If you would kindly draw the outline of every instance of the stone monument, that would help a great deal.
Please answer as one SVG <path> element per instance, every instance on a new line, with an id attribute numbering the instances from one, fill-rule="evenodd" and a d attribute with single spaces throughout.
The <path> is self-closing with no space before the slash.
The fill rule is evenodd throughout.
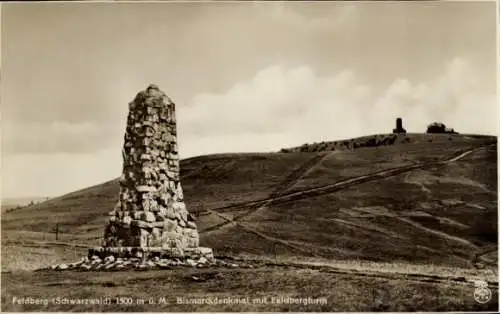
<path id="1" fill-rule="evenodd" d="M 115 207 L 110 213 L 104 233 L 103 246 L 89 250 L 89 257 L 105 258 L 110 255 L 117 257 L 140 257 L 144 260 L 154 255 L 158 258 L 195 259 L 202 258 L 206 261 L 214 261 L 212 249 L 199 247 L 199 236 L 194 217 L 187 211 L 183 197 L 183 192 L 180 180 L 180 172 L 177 139 L 175 105 L 156 85 L 149 85 L 145 90 L 138 93 L 133 101 L 129 103 L 129 110 L 123 148 L 123 169 L 120 181 L 119 199 Z"/>
<path id="2" fill-rule="evenodd" d="M 396 128 L 392 130 L 394 134 L 406 134 L 406 130 L 403 127 L 402 118 L 397 118 L 396 121 Z"/>

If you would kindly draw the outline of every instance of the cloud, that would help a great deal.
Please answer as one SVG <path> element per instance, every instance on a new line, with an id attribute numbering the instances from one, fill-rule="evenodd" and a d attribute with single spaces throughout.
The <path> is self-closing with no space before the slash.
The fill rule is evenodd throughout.
<path id="1" fill-rule="evenodd" d="M 351 71 L 344 71 L 335 76 L 327 77 L 318 77 L 310 68 L 305 66 L 287 70 L 278 66 L 272 66 L 260 71 L 250 82 L 236 84 L 224 94 L 203 94 L 194 98 L 188 107 L 178 107 L 180 141 L 187 153 L 196 150 L 194 146 L 201 141 L 207 141 L 213 143 L 204 152 L 232 151 L 237 147 L 247 151 L 274 150 L 284 146 L 300 144 L 307 141 L 325 140 L 340 137 L 358 136 L 364 133 L 363 116 L 358 116 L 360 110 L 367 107 L 372 92 L 370 87 L 359 81 Z M 270 137 L 276 140 L 271 142 Z"/>
<path id="2" fill-rule="evenodd" d="M 405 128 L 410 132 L 424 132 L 427 124 L 433 121 L 441 121 L 463 133 L 497 134 L 497 116 L 495 93 L 484 91 L 480 79 L 472 65 L 464 59 L 457 58 L 442 67 L 441 75 L 427 82 L 417 82 L 404 78 L 396 79 L 381 91 L 363 82 L 352 70 L 345 70 L 329 76 L 319 76 L 308 66 L 293 68 L 270 66 L 255 74 L 253 78 L 235 84 L 224 93 L 206 93 L 195 96 L 187 106 L 177 106 L 180 157 L 185 158 L 197 155 L 226 152 L 276 151 L 282 148 L 315 141 L 343 139 L 370 134 L 391 132 L 397 116 L 403 117 Z M 60 194 L 105 181 L 120 175 L 122 163 L 121 148 L 123 141 L 124 119 L 119 118 L 121 125 L 104 125 L 98 122 L 84 122 L 78 123 L 56 122 L 47 127 L 42 124 L 29 123 L 8 128 L 3 132 L 2 187 L 4 195 L 12 196 Z M 17 154 L 5 155 L 5 148 L 18 148 Z"/>
<path id="3" fill-rule="evenodd" d="M 403 116 L 412 130 L 425 130 L 426 125 L 433 121 L 439 121 L 464 133 L 497 134 L 497 116 L 496 95 L 492 92 L 483 91 L 480 78 L 473 68 L 464 58 L 453 58 L 444 68 L 442 75 L 431 81 L 417 84 L 404 79 L 397 79 L 391 84 L 377 101 L 375 107 L 380 116 L 386 119 L 394 115 Z"/>
<path id="4" fill-rule="evenodd" d="M 348 108 L 347 104 L 354 106 L 359 106 L 370 92 L 370 87 L 358 83 L 352 72 L 346 71 L 332 77 L 317 77 L 308 66 L 287 70 L 277 66 L 273 66 L 259 72 L 248 84 L 237 84 L 224 94 L 203 94 L 194 98 L 189 107 L 179 107 L 179 115 L 183 117 L 182 124 L 192 129 L 195 134 L 202 136 L 207 136 L 212 134 L 237 133 L 261 133 L 278 132 L 309 133 L 310 127 L 303 122 L 324 118 L 326 123 L 332 121 L 342 108 Z"/>
<path id="5" fill-rule="evenodd" d="M 278 66 L 270 66 L 256 73 L 253 78 L 235 84 L 223 93 L 207 93 L 196 96 L 186 106 L 178 105 L 179 133 L 183 157 L 215 152 L 276 150 L 284 146 L 299 145 L 305 142 L 341 139 L 373 133 L 391 132 L 395 117 L 403 117 L 406 128 L 412 132 L 423 132 L 428 123 L 439 120 L 461 132 L 496 134 L 497 130 L 495 94 L 484 90 L 479 76 L 469 62 L 462 58 L 456 58 L 442 66 L 441 75 L 429 81 L 415 82 L 405 78 L 396 79 L 381 91 L 363 81 L 352 71 L 347 69 L 330 76 L 319 76 L 308 66 L 289 68 Z M 87 154 L 122 145 L 126 116 L 126 105 L 133 95 L 120 92 L 130 85 L 127 81 L 117 81 L 113 94 L 107 96 L 106 102 L 113 104 L 106 110 L 97 111 L 104 114 L 104 118 L 95 117 L 94 120 L 41 122 L 9 120 L 3 121 L 3 154 L 50 153 L 83 153 Z"/>
<path id="6" fill-rule="evenodd" d="M 496 134 L 496 108 L 495 95 L 482 90 L 479 78 L 466 60 L 457 58 L 444 65 L 440 76 L 427 82 L 413 82 L 404 78 L 397 79 L 380 92 L 363 82 L 349 69 L 332 76 L 318 76 L 307 66 L 289 69 L 277 66 L 271 66 L 257 73 L 254 78 L 245 83 L 236 84 L 223 94 L 203 94 L 195 96 L 188 107 L 178 107 L 180 138 L 186 154 L 197 151 L 199 143 L 204 142 L 202 151 L 209 153 L 221 151 L 233 151 L 236 147 L 242 151 L 276 150 L 282 147 L 314 141 L 341 139 L 375 133 L 391 133 L 395 117 L 402 117 L 409 132 L 424 132 L 429 122 L 440 121 L 463 133 L 475 133 Z"/>
<path id="7" fill-rule="evenodd" d="M 284 1 L 277 1 L 269 3 L 255 3 L 255 7 L 262 10 L 268 16 L 273 19 L 297 28 L 313 30 L 319 31 L 324 30 L 330 30 L 348 24 L 355 16 L 355 6 L 346 4 L 335 4 L 329 3 L 325 4 L 317 3 L 313 6 L 305 3 L 288 3 Z M 314 14 L 306 14 L 310 11 L 314 11 Z"/>

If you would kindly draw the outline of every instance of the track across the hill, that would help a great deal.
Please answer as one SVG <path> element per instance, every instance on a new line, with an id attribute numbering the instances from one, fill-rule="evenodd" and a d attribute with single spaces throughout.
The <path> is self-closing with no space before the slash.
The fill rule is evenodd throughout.
<path id="1" fill-rule="evenodd" d="M 423 163 L 417 163 L 412 165 L 399 167 L 387 170 L 378 171 L 373 173 L 356 177 L 338 182 L 330 185 L 289 193 L 283 192 L 283 194 L 268 198 L 264 200 L 249 202 L 251 204 L 262 204 L 251 211 L 251 213 L 272 203 L 278 202 L 283 203 L 299 199 L 327 194 L 359 184 L 370 181 L 383 179 L 407 172 L 417 169 L 424 169 L 439 166 L 443 166 L 457 161 L 473 153 L 486 147 L 498 145 L 495 143 L 472 148 L 456 153 L 451 156 L 439 161 Z M 225 226 L 229 226 L 233 225 L 238 227 L 245 231 L 256 235 L 266 240 L 287 246 L 311 256 L 316 256 L 313 252 L 292 244 L 285 240 L 272 237 L 255 230 L 247 226 L 243 223 L 227 217 L 215 209 L 205 209 L 210 213 L 218 216 L 222 218 L 224 222 L 200 233 L 205 234 L 208 232 L 217 230 Z M 440 279 L 423 279 L 427 281 L 441 280 Z M 238 208 L 245 205 L 237 204 Z M 472 243 L 464 243 L 473 246 Z M 318 163 L 323 159 L 319 158 Z M 224 207 L 226 210 L 228 207 Z"/>
<path id="2" fill-rule="evenodd" d="M 331 152 L 319 155 L 312 158 L 298 169 L 290 174 L 270 195 L 271 200 L 265 202 L 256 208 L 255 209 L 251 209 L 243 215 L 236 217 L 235 221 L 243 219 L 264 209 L 273 202 L 273 199 L 282 195 L 288 191 L 296 185 L 298 181 L 302 178 L 308 173 L 315 167 L 323 162 L 327 157 L 331 156 L 335 152 Z"/>
<path id="3" fill-rule="evenodd" d="M 269 199 L 271 200 L 260 203 L 253 204 L 248 206 L 249 210 L 245 213 L 232 219 L 230 219 L 224 216 L 223 218 L 225 221 L 220 224 L 210 227 L 204 230 L 203 233 L 206 233 L 212 231 L 217 230 L 225 226 L 234 221 L 237 221 L 243 219 L 248 216 L 267 207 L 272 201 L 272 199 L 282 195 L 297 183 L 297 181 L 310 171 L 314 167 L 322 162 L 326 157 L 330 156 L 333 152 L 328 153 L 320 154 L 313 157 L 307 161 L 298 168 L 292 172 L 280 183 L 277 186 L 270 194 Z M 210 214 L 214 214 L 213 210 L 207 210 Z M 216 214 L 221 217 L 220 214 Z"/>
<path id="4" fill-rule="evenodd" d="M 437 161 L 424 163 L 420 163 L 383 170 L 364 175 L 351 178 L 327 185 L 293 192 L 283 192 L 280 194 L 262 199 L 234 204 L 222 207 L 204 210 L 223 218 L 226 221 L 201 232 L 202 233 L 210 232 L 221 228 L 231 223 L 236 223 L 236 219 L 230 219 L 218 211 L 222 210 L 246 208 L 246 207 L 255 208 L 243 215 L 246 217 L 263 206 L 267 206 L 273 203 L 278 203 L 282 204 L 301 199 L 328 194 L 359 184 L 371 181 L 384 179 L 417 169 L 424 169 L 446 165 L 457 161 L 474 152 L 489 146 L 498 145 L 495 143 L 467 149 L 444 159 Z"/>

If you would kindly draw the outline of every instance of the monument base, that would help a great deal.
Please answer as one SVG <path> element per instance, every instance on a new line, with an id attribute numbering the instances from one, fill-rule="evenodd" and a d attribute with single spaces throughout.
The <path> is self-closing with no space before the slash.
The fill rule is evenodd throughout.
<path id="1" fill-rule="evenodd" d="M 109 256 L 113 256 L 115 258 L 139 258 L 145 260 L 151 259 L 157 257 L 162 259 L 166 259 L 170 258 L 175 259 L 186 259 L 199 260 L 200 258 L 204 258 L 209 261 L 213 261 L 214 257 L 212 249 L 207 247 L 187 248 L 174 248 L 152 247 L 95 247 L 88 250 L 88 259 L 105 259 Z"/>
<path id="2" fill-rule="evenodd" d="M 88 250 L 88 256 L 75 263 L 54 265 L 50 268 L 54 270 L 100 271 L 146 270 L 155 269 L 169 269 L 175 266 L 201 267 L 209 267 L 218 264 L 211 248 L 202 247 L 190 248 L 173 248 L 151 247 L 95 247 Z"/>

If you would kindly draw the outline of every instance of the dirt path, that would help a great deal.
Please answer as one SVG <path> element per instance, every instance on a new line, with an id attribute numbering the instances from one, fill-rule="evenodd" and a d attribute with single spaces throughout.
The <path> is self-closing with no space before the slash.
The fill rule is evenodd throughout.
<path id="1" fill-rule="evenodd" d="M 222 228 L 228 226 L 234 221 L 242 220 L 253 214 L 263 210 L 272 203 L 274 199 L 285 193 L 290 189 L 305 175 L 312 169 L 319 164 L 325 159 L 333 154 L 334 152 L 325 153 L 317 155 L 307 161 L 291 173 L 270 193 L 269 200 L 264 202 L 251 205 L 249 210 L 243 214 L 233 219 L 230 219 L 217 213 L 217 215 L 225 220 L 224 222 L 208 228 L 201 233 L 205 234 Z M 212 213 L 216 212 L 213 210 L 208 210 Z"/>
<path id="2" fill-rule="evenodd" d="M 473 150 L 469 150 L 461 154 L 446 161 L 444 162 L 448 163 L 451 163 L 459 160 L 472 153 L 473 152 L 478 150 L 484 148 L 484 146 L 481 147 Z"/>
<path id="3" fill-rule="evenodd" d="M 420 163 L 408 166 L 404 166 L 387 170 L 384 170 L 361 176 L 345 180 L 329 185 L 297 192 L 289 193 L 285 193 L 268 199 L 256 209 L 251 211 L 253 214 L 256 210 L 263 209 L 271 203 L 279 201 L 286 202 L 307 197 L 312 197 L 327 193 L 329 193 L 344 189 L 353 185 L 375 180 L 383 179 L 416 169 L 423 169 L 428 167 L 441 166 L 458 161 L 468 155 L 487 146 L 495 145 L 497 144 L 491 144 L 470 149 L 440 161 L 427 163 Z M 308 255 L 314 256 L 314 253 L 307 251 L 300 247 L 291 244 L 285 240 L 271 237 L 266 235 L 225 216 L 214 209 L 206 209 L 211 213 L 220 217 L 225 220 L 224 222 L 205 230 L 200 233 L 204 234 L 218 230 L 223 227 L 233 226 L 237 226 L 248 232 L 255 234 L 264 239 L 287 246 L 293 249 L 308 253 Z M 459 242 L 474 249 L 478 249 L 478 247 L 466 240 L 459 238 L 434 230 L 425 227 L 408 219 L 400 217 L 402 221 L 444 238 L 448 240 Z M 316 163 L 320 162 L 323 158 L 319 158 Z M 301 177 L 297 175 L 297 180 Z M 311 166 L 315 165 L 311 163 Z"/>
<path id="4" fill-rule="evenodd" d="M 359 184 L 371 181 L 384 179 L 417 169 L 423 169 L 442 166 L 455 162 L 478 150 L 482 149 L 484 146 L 474 148 L 440 161 L 435 162 L 421 163 L 384 170 L 344 180 L 328 185 L 299 191 L 278 196 L 272 199 L 273 202 L 283 203 L 300 199 L 327 194 Z"/>
<path id="5" fill-rule="evenodd" d="M 291 174 L 270 196 L 271 198 L 275 198 L 287 192 L 293 188 L 298 182 L 302 178 L 323 162 L 327 158 L 331 156 L 334 152 L 323 154 L 313 158 L 309 162 L 305 164 L 301 167 L 296 172 Z M 237 220 L 247 219 L 252 215 L 258 214 L 258 213 L 266 208 L 274 202 L 274 199 L 270 199 L 263 204 L 259 206 L 254 210 L 251 210 L 243 215 L 237 218 Z"/>
<path id="6" fill-rule="evenodd" d="M 249 207 L 253 207 L 257 206 L 257 210 L 269 205 L 271 203 L 285 203 L 310 197 L 314 197 L 335 192 L 359 184 L 371 181 L 383 179 L 411 171 L 417 169 L 422 169 L 439 166 L 443 166 L 447 164 L 455 162 L 468 155 L 487 146 L 497 145 L 495 143 L 466 150 L 440 161 L 424 163 L 420 163 L 383 170 L 364 175 L 351 178 L 327 185 L 288 193 L 284 192 L 275 196 L 253 201 L 244 202 L 227 206 L 205 210 L 217 215 L 227 221 L 218 225 L 214 226 L 203 231 L 202 233 L 210 232 L 221 228 L 236 220 L 229 219 L 217 212 L 220 210 L 235 209 Z M 250 214 L 246 214 L 238 219 L 244 218 Z M 317 163 L 323 159 L 318 159 Z"/>
<path id="7" fill-rule="evenodd" d="M 464 239 L 450 235 L 446 233 L 436 230 L 428 228 L 410 219 L 402 217 L 396 217 L 398 220 L 406 223 L 411 225 L 416 228 L 423 230 L 427 232 L 443 238 L 447 240 L 457 242 L 462 244 L 472 249 L 478 249 L 479 247 L 468 241 Z"/>
<path id="8" fill-rule="evenodd" d="M 270 195 L 270 199 L 276 197 L 291 189 L 297 182 L 314 168 L 323 162 L 327 158 L 336 152 L 329 152 L 327 153 L 320 154 L 312 158 L 298 168 L 285 178 L 273 191 Z"/>
<path id="9" fill-rule="evenodd" d="M 234 220 L 241 220 L 251 215 L 252 214 L 262 210 L 268 206 L 277 197 L 284 194 L 290 189 L 305 175 L 313 168 L 319 164 L 325 159 L 331 155 L 331 153 L 326 153 L 315 156 L 302 165 L 297 169 L 290 174 L 280 183 L 277 186 L 269 195 L 269 200 L 259 205 L 255 206 L 244 214 L 240 216 L 235 218 Z"/>
<path id="10" fill-rule="evenodd" d="M 241 220 L 252 214 L 265 208 L 272 202 L 272 198 L 274 198 L 284 193 L 292 186 L 312 168 L 324 160 L 330 153 L 317 155 L 310 159 L 298 168 L 291 173 L 280 183 L 277 186 L 270 194 L 271 200 L 261 203 L 261 202 L 246 206 L 250 208 L 246 213 L 232 219 L 229 218 L 223 214 L 211 209 L 205 209 L 210 214 L 214 214 L 218 216 L 224 220 L 222 223 L 215 225 L 204 230 L 200 233 L 206 234 L 213 231 L 221 229 L 221 228 L 230 226 L 234 221 Z"/>

